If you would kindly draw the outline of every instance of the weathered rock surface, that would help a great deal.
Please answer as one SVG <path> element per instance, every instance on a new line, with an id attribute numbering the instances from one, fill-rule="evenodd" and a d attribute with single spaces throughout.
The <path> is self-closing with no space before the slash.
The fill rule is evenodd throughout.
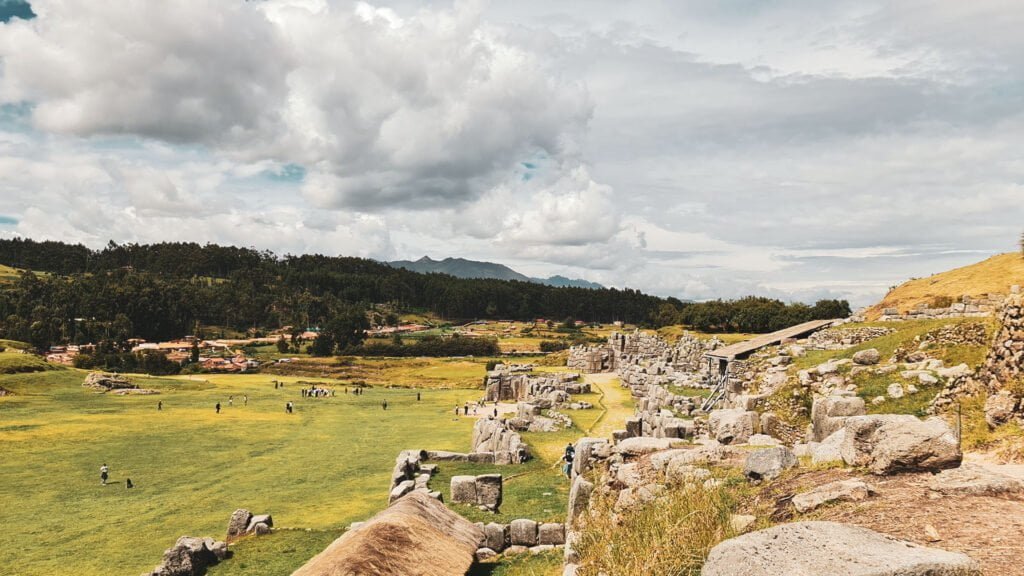
<path id="1" fill-rule="evenodd" d="M 864 400 L 854 395 L 836 395 L 817 399 L 813 402 L 811 414 L 812 426 L 810 441 L 821 442 L 841 428 L 849 417 L 862 415 L 866 413 Z"/>
<path id="2" fill-rule="evenodd" d="M 565 543 L 565 534 L 564 525 L 560 523 L 543 523 L 538 528 L 538 545 L 561 545 Z"/>
<path id="3" fill-rule="evenodd" d="M 940 470 L 959 466 L 962 456 L 956 436 L 947 423 L 937 417 L 922 421 L 911 415 L 872 415 L 849 418 L 845 424 L 845 436 L 841 449 L 843 459 L 848 465 L 866 467 L 876 474 L 887 474 L 904 471 Z"/>
<path id="4" fill-rule="evenodd" d="M 253 515 L 249 510 L 243 509 L 237 509 L 230 517 L 227 529 L 227 536 L 228 540 L 236 538 L 244 534 Z"/>
<path id="5" fill-rule="evenodd" d="M 754 532 L 724 541 L 713 548 L 701 572 L 701 576 L 970 576 L 981 576 L 979 565 L 966 555 L 922 546 L 886 536 L 865 528 L 829 522 L 796 522 Z"/>
<path id="6" fill-rule="evenodd" d="M 626 457 L 635 457 L 660 451 L 669 449 L 676 445 L 685 444 L 676 439 L 664 438 L 636 437 L 623 440 L 615 446 L 615 451 Z"/>
<path id="7" fill-rule="evenodd" d="M 747 457 L 744 468 L 744 475 L 751 480 L 770 480 L 779 477 L 784 471 L 797 465 L 797 457 L 787 447 L 774 447 L 752 451 Z"/>
<path id="8" fill-rule="evenodd" d="M 815 488 L 807 492 L 795 495 L 791 500 L 798 512 L 803 513 L 813 510 L 823 505 L 835 502 L 853 502 L 865 500 L 874 492 L 869 485 L 859 479 L 850 479 L 829 483 Z"/>
<path id="9" fill-rule="evenodd" d="M 713 410 L 709 416 L 708 423 L 711 435 L 714 439 L 723 444 L 738 444 L 747 442 L 751 436 L 759 432 L 759 417 L 757 412 L 744 410 L 740 408 L 735 409 Z"/>
<path id="10" fill-rule="evenodd" d="M 537 545 L 538 529 L 538 523 L 529 519 L 516 519 L 511 522 L 510 527 L 510 541 L 513 546 L 524 546 L 528 547 Z"/>
<path id="11" fill-rule="evenodd" d="M 183 536 L 178 539 L 173 547 L 165 551 L 162 563 L 151 572 L 143 576 L 201 576 L 206 573 L 207 567 L 211 566 L 228 557 L 227 545 L 223 542 L 208 538 Z"/>
<path id="12" fill-rule="evenodd" d="M 874 365 L 879 363 L 881 356 L 878 350 L 873 348 L 857 351 L 853 356 L 853 362 L 859 365 Z"/>
<path id="13" fill-rule="evenodd" d="M 566 523 L 567 527 L 571 528 L 580 514 L 587 510 L 591 495 L 594 489 L 594 484 L 588 481 L 581 476 L 577 476 L 574 480 L 570 489 Z"/>
<path id="14" fill-rule="evenodd" d="M 942 471 L 931 478 L 929 482 L 929 488 L 934 491 L 947 494 L 993 495 L 1017 493 L 1024 492 L 1024 480 L 996 472 L 974 464 L 966 463 L 957 468 Z"/>

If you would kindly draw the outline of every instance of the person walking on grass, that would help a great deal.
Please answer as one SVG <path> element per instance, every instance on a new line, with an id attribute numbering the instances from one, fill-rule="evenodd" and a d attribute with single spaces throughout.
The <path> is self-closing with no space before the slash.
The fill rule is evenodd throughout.
<path id="1" fill-rule="evenodd" d="M 382 407 L 384 411 L 386 411 L 388 406 L 386 399 L 382 401 Z"/>
<path id="2" fill-rule="evenodd" d="M 158 411 L 162 411 L 162 401 L 158 401 Z"/>
<path id="3" fill-rule="evenodd" d="M 221 405 L 218 401 L 215 406 L 215 410 L 217 414 L 219 414 L 221 409 Z"/>
<path id="4" fill-rule="evenodd" d="M 244 394 L 243 399 L 244 406 L 247 406 L 248 398 L 246 394 L 245 396 Z"/>
<path id="5" fill-rule="evenodd" d="M 228 400 L 229 406 L 233 406 L 233 396 L 229 396 L 229 402 Z"/>
<path id="6" fill-rule="evenodd" d="M 106 463 L 103 463 L 100 469 L 100 473 L 101 485 L 105 486 L 107 484 L 109 469 Z"/>

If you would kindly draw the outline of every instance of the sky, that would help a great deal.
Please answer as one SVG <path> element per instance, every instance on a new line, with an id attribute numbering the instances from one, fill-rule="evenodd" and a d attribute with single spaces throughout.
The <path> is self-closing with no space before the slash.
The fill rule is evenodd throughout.
<path id="1" fill-rule="evenodd" d="M 382 260 L 457 257 L 501 262 L 531 276 L 562 275 L 684 299 L 731 298 L 754 294 L 806 301 L 838 296 L 861 306 L 878 300 L 890 286 L 1016 249 L 1024 221 L 1024 7 L 1018 0 L 818 0 L 415 2 L 353 2 L 329 0 L 122 0 L 0 0 L 0 235 L 85 243 L 189 241 L 251 246 L 276 252 L 363 256 Z"/>

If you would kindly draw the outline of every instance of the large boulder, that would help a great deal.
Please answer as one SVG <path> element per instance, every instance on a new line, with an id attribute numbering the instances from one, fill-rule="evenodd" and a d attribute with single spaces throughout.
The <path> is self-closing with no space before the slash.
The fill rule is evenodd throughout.
<path id="1" fill-rule="evenodd" d="M 539 525 L 538 530 L 538 545 L 561 545 L 565 543 L 565 534 L 564 525 L 560 523 L 544 523 Z"/>
<path id="2" fill-rule="evenodd" d="M 859 365 L 874 365 L 879 363 L 881 356 L 878 350 L 873 348 L 857 351 L 853 356 L 853 362 Z"/>
<path id="3" fill-rule="evenodd" d="M 502 494 L 503 480 L 501 474 L 485 474 L 476 477 L 476 486 L 477 504 L 486 508 L 491 511 L 497 511 L 502 503 Z"/>
<path id="4" fill-rule="evenodd" d="M 860 479 L 849 479 L 829 483 L 816 487 L 809 491 L 795 495 L 791 500 L 798 512 L 803 513 L 813 510 L 823 505 L 835 502 L 853 502 L 865 500 L 873 493 L 872 488 Z"/>
<path id="5" fill-rule="evenodd" d="M 243 535 L 247 529 L 250 521 L 253 515 L 249 510 L 243 509 L 237 509 L 230 517 L 227 529 L 227 537 L 229 540 L 237 538 Z"/>
<path id="6" fill-rule="evenodd" d="M 984 407 L 986 423 L 992 428 L 1008 422 L 1012 419 L 1019 405 L 1019 400 L 1012 394 L 1008 391 L 1004 390 L 996 394 L 990 395 L 987 399 Z"/>
<path id="7" fill-rule="evenodd" d="M 516 519 L 511 522 L 510 527 L 510 540 L 512 545 L 525 546 L 529 547 L 537 545 L 538 531 L 538 523 L 529 519 Z"/>
<path id="8" fill-rule="evenodd" d="M 183 536 L 178 539 L 173 547 L 165 551 L 162 563 L 146 576 L 201 576 L 206 573 L 207 567 L 214 565 L 227 556 L 227 548 L 224 542 L 216 542 L 211 538 L 206 538 Z"/>
<path id="9" fill-rule="evenodd" d="M 686 444 L 677 439 L 645 437 L 633 437 L 621 441 L 615 447 L 615 451 L 626 457 L 636 457 L 673 448 L 674 446 Z"/>
<path id="10" fill-rule="evenodd" d="M 834 395 L 826 397 L 815 399 L 812 405 L 811 415 L 812 427 L 810 441 L 815 442 L 820 442 L 842 428 L 847 418 L 866 414 L 864 400 L 854 395 Z"/>
<path id="11" fill-rule="evenodd" d="M 758 412 L 744 410 L 740 408 L 733 409 L 714 410 L 710 413 L 708 423 L 712 437 L 722 444 L 743 444 L 753 435 L 760 431 Z"/>
<path id="12" fill-rule="evenodd" d="M 797 465 L 797 458 L 788 448 L 780 446 L 752 451 L 747 457 L 744 467 L 744 475 L 751 480 L 771 480 L 777 478 L 785 471 Z"/>
<path id="13" fill-rule="evenodd" d="M 591 495 L 595 487 L 594 484 L 585 479 L 583 476 L 576 476 L 570 489 L 566 521 L 567 527 L 571 528 L 580 514 L 587 510 Z"/>
<path id="14" fill-rule="evenodd" d="M 477 485 L 475 476 L 461 475 L 452 477 L 450 484 L 450 488 L 451 500 L 453 503 L 476 504 L 477 500 Z"/>
<path id="15" fill-rule="evenodd" d="M 955 432 L 942 420 L 935 417 L 922 421 L 911 415 L 873 415 L 848 418 L 845 424 L 845 436 L 841 449 L 843 459 L 848 465 L 865 467 L 875 474 L 889 474 L 904 471 L 935 471 L 959 466 L 962 456 Z"/>
<path id="16" fill-rule="evenodd" d="M 508 544 L 509 538 L 509 533 L 508 526 L 495 523 L 488 523 L 484 528 L 485 535 L 484 546 L 493 550 L 499 553 L 505 549 Z"/>
<path id="17" fill-rule="evenodd" d="M 931 490 L 944 494 L 993 495 L 1024 493 L 1024 480 L 1008 475 L 975 464 L 965 463 L 959 467 L 943 471 L 931 477 L 928 485 Z"/>
<path id="18" fill-rule="evenodd" d="M 977 563 L 966 555 L 922 546 L 910 542 L 898 540 L 861 527 L 830 522 L 796 522 L 753 532 L 724 541 L 712 549 L 701 571 L 701 576 L 843 576 L 981 576 L 981 571 Z"/>

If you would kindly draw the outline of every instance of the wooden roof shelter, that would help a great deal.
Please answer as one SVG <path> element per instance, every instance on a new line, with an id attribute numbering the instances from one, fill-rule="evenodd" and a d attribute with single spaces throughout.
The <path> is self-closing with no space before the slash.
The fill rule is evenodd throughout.
<path id="1" fill-rule="evenodd" d="M 760 335 L 751 339 L 706 352 L 706 357 L 719 360 L 732 361 L 738 358 L 743 358 L 757 350 L 764 347 L 781 343 L 784 339 L 801 337 L 831 324 L 837 320 L 814 320 L 786 328 L 772 333 Z"/>

